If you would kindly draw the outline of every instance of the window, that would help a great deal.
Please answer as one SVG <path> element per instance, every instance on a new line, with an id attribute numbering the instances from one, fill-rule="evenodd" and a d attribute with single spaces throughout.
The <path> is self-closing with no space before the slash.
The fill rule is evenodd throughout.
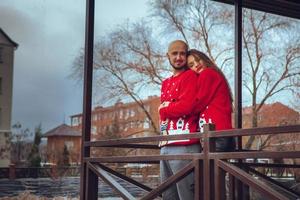
<path id="1" fill-rule="evenodd" d="M 75 144 L 71 141 L 65 141 L 65 143 L 64 143 L 68 150 L 72 149 L 74 145 Z"/>
<path id="2" fill-rule="evenodd" d="M 130 122 L 130 128 L 134 128 L 134 122 Z"/>
<path id="3" fill-rule="evenodd" d="M 0 47 L 0 63 L 3 63 L 3 47 Z"/>
<path id="4" fill-rule="evenodd" d="M 147 118 L 144 122 L 143 127 L 145 129 L 149 129 L 150 128 L 149 121 Z"/>
<path id="5" fill-rule="evenodd" d="M 260 114 L 259 113 L 257 117 L 259 122 L 260 121 L 262 120 L 262 115 Z"/>
<path id="6" fill-rule="evenodd" d="M 127 131 L 129 126 L 128 127 L 128 123 L 126 123 L 124 129 L 124 131 Z"/>
<path id="7" fill-rule="evenodd" d="M 93 114 L 92 116 L 92 120 L 95 121 L 97 121 L 97 114 Z"/>
<path id="8" fill-rule="evenodd" d="M 130 110 L 125 110 L 125 119 L 128 119 L 130 115 Z"/>
<path id="9" fill-rule="evenodd" d="M 79 118 L 76 117 L 72 118 L 72 126 L 76 126 L 79 125 L 78 120 L 78 119 Z"/>
<path id="10" fill-rule="evenodd" d="M 134 117 L 135 115 L 135 111 L 133 110 L 131 110 L 130 115 L 130 117 Z"/>
<path id="11" fill-rule="evenodd" d="M 120 110 L 119 114 L 119 118 L 122 119 L 123 117 L 123 110 Z"/>
<path id="12" fill-rule="evenodd" d="M 0 96 L 2 93 L 2 77 L 0 77 Z"/>
<path id="13" fill-rule="evenodd" d="M 0 108 L 0 128 L 2 125 L 2 108 Z"/>
<path id="14" fill-rule="evenodd" d="M 96 133 L 97 135 L 97 126 L 92 126 L 91 129 L 91 134 L 95 135 Z"/>

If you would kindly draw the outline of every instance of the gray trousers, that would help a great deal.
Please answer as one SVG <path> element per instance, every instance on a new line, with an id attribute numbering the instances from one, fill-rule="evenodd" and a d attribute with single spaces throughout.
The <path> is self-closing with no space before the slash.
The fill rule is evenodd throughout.
<path id="1" fill-rule="evenodd" d="M 194 174 L 193 172 L 169 188 L 162 194 L 163 200 L 194 200 Z M 160 172 L 161 182 L 163 182 L 168 178 L 187 165 L 191 160 L 162 160 L 164 161 L 160 161 Z M 200 144 L 193 144 L 195 145 L 179 146 L 166 146 L 161 148 L 161 155 L 175 154 L 192 153 L 200 153 Z"/>

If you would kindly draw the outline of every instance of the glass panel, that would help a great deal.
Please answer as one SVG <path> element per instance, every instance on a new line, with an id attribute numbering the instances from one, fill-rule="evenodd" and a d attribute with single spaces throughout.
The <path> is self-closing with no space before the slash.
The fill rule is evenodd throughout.
<path id="1" fill-rule="evenodd" d="M 300 37 L 299 33 L 300 27 L 300 21 L 294 19 L 252 10 L 244 9 L 243 14 L 244 19 L 243 44 L 243 102 L 244 106 L 243 111 L 243 128 L 276 126 L 299 125 L 299 88 L 299 74 L 300 68 L 299 64 L 300 58 L 300 53 L 299 49 L 300 43 Z M 278 136 L 262 136 L 243 141 L 246 148 L 261 149 L 267 149 L 274 148 L 284 140 L 287 144 L 292 137 L 294 142 L 295 136 L 287 136 L 286 137 Z M 285 147 L 280 145 L 280 149 Z"/>
<path id="2" fill-rule="evenodd" d="M 11 162 L 17 166 L 30 167 L 42 165 L 46 163 L 64 165 L 80 162 L 80 138 L 81 130 L 79 126 L 81 122 L 78 114 L 82 113 L 82 82 L 71 79 L 78 74 L 72 71 L 75 57 L 81 49 L 84 42 L 85 18 L 85 1 L 74 1 L 70 0 L 62 1 L 9 1 L 5 0 L 0 2 L 0 22 L 1 26 L 0 37 L 0 77 L 2 77 L 2 93 L 0 101 L 3 117 L 1 129 L 12 130 L 12 151 Z M 65 145 L 74 147 L 64 149 Z M 73 114 L 77 117 L 70 118 Z M 46 137 L 40 137 L 47 133 Z M 67 141 L 72 141 L 72 144 Z"/>

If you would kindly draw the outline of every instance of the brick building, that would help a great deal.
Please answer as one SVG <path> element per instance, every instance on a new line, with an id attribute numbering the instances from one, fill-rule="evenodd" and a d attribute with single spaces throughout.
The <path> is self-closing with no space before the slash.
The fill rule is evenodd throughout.
<path id="1" fill-rule="evenodd" d="M 156 96 L 149 96 L 148 98 L 142 101 L 140 105 L 135 102 L 126 103 L 118 102 L 111 106 L 107 107 L 103 107 L 99 106 L 94 108 L 91 115 L 91 141 L 99 140 L 116 138 L 133 137 L 140 137 L 144 136 L 157 135 L 159 132 L 159 118 L 157 110 L 160 103 L 160 99 Z M 115 155 L 119 155 L 123 153 L 128 155 L 141 154 L 145 154 L 151 150 L 133 149 L 119 149 L 115 148 L 111 149 L 99 148 L 92 148 L 91 154 L 99 156 L 101 155 L 110 156 Z M 82 127 L 82 114 L 79 114 L 71 116 L 71 126 L 80 131 Z M 147 113 L 149 116 L 148 118 Z"/>
<path id="2" fill-rule="evenodd" d="M 13 83 L 14 59 L 14 53 L 18 46 L 19 45 L 15 42 L 0 28 L 0 167 L 8 167 L 10 164 L 10 158 L 11 160 L 10 151 L 11 147 L 10 143 L 11 131 L 11 125 L 12 105 Z"/>
<path id="3" fill-rule="evenodd" d="M 142 105 L 144 106 L 144 110 L 135 102 L 126 103 L 118 102 L 112 106 L 107 107 L 103 107 L 99 106 L 94 108 L 92 112 L 92 124 L 91 128 L 92 140 L 99 140 L 107 138 L 113 138 L 117 137 L 111 132 L 116 131 L 119 137 L 136 137 L 154 135 L 158 135 L 158 127 L 159 117 L 157 112 L 160 101 L 159 97 L 155 96 L 151 96 L 147 99 L 142 101 Z M 82 118 L 82 114 L 79 114 L 71 116 L 71 126 L 81 131 Z M 150 115 L 151 121 L 147 116 L 145 110 Z"/>
<path id="4" fill-rule="evenodd" d="M 291 125 L 299 124 L 300 120 L 300 113 L 291 108 L 279 102 L 275 102 L 275 103 L 263 105 L 259 112 L 258 113 L 258 127 L 278 126 Z M 243 119 L 243 128 L 251 128 L 252 107 L 246 107 L 242 109 Z"/>
<path id="5" fill-rule="evenodd" d="M 81 133 L 70 126 L 66 125 L 67 124 L 63 124 L 51 130 L 50 130 L 42 136 L 47 138 L 47 161 L 51 163 L 55 163 L 56 164 L 63 159 L 62 156 L 65 145 L 69 153 L 69 163 L 72 164 L 78 164 L 80 163 L 81 147 Z"/>
<path id="6" fill-rule="evenodd" d="M 300 123 L 300 113 L 289 107 L 279 102 L 275 102 L 275 103 L 263 105 L 259 112 L 257 117 L 258 119 L 258 127 L 282 126 L 292 125 L 296 125 Z M 265 136 L 256 137 L 255 141 L 253 143 L 252 148 L 257 149 L 263 145 L 263 149 L 274 148 L 280 148 L 284 149 L 291 148 L 287 146 L 291 145 L 291 139 L 300 144 L 300 138 L 295 134 L 291 135 L 290 133 L 285 135 L 281 135 L 280 138 L 277 136 L 268 137 L 267 135 Z M 243 113 L 243 128 L 252 128 L 252 107 L 246 107 L 242 109 Z M 243 144 L 246 144 L 248 137 L 243 137 Z M 296 145 L 300 147 L 300 145 Z M 293 149 L 296 150 L 296 148 Z"/>
<path id="7" fill-rule="evenodd" d="M 91 130 L 92 136 L 91 141 L 113 138 L 124 137 L 136 137 L 154 135 L 158 134 L 151 125 L 145 113 L 137 103 L 133 102 L 127 103 L 118 102 L 112 106 L 106 107 L 97 106 L 92 111 L 92 126 Z M 271 104 L 267 104 L 262 107 L 258 114 L 258 123 L 259 127 L 273 126 L 288 125 L 299 124 L 300 117 L 298 112 L 281 103 L 277 102 Z M 157 111 L 160 103 L 159 97 L 155 96 L 151 96 L 142 102 L 145 108 L 149 113 L 156 127 L 156 131 L 158 129 L 159 116 Z M 243 110 L 243 128 L 251 128 L 252 107 L 245 107 Z M 71 116 L 71 126 L 81 132 L 82 124 L 82 114 L 79 114 Z M 102 155 L 99 152 L 92 149 L 92 154 Z M 257 143 L 257 139 L 254 143 L 255 147 Z M 248 138 L 245 137 L 244 144 Z"/>

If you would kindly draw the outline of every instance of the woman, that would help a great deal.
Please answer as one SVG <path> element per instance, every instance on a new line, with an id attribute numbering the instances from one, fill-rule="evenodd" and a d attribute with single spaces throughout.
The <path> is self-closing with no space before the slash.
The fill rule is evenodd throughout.
<path id="1" fill-rule="evenodd" d="M 203 53 L 195 49 L 191 49 L 188 53 L 187 58 L 188 62 L 188 67 L 194 71 L 198 74 L 198 82 L 197 105 L 195 111 L 199 113 L 199 131 L 203 133 L 203 125 L 207 123 L 214 123 L 216 130 L 221 130 L 232 129 L 231 115 L 232 111 L 232 97 L 229 85 L 227 80 L 222 72 L 211 59 Z M 230 151 L 234 149 L 235 145 L 234 138 L 216 138 L 216 151 Z"/>

